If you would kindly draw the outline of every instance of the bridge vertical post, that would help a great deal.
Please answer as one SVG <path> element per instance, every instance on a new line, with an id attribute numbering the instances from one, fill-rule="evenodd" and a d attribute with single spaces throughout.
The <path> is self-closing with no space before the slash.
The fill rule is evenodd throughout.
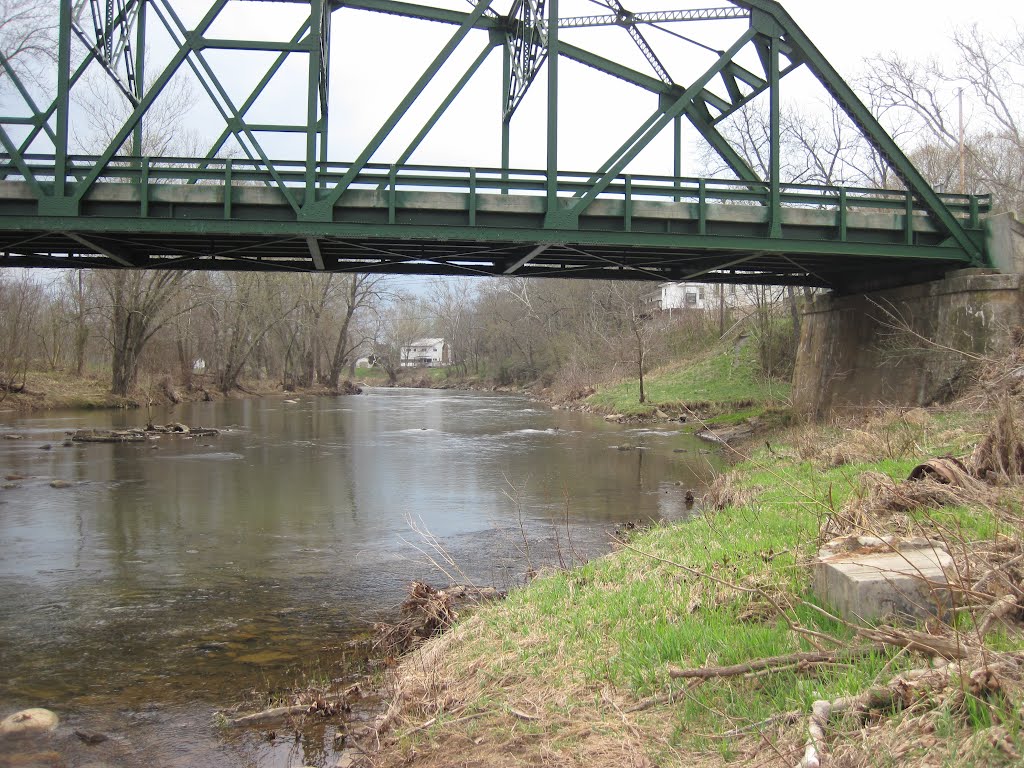
<path id="1" fill-rule="evenodd" d="M 681 202 L 681 196 L 678 191 L 682 188 L 680 180 L 682 170 L 682 115 L 678 115 L 674 121 L 674 165 L 673 163 L 674 185 L 677 193 L 673 198 L 674 202 Z"/>
<path id="2" fill-rule="evenodd" d="M 633 208 L 632 191 L 632 175 L 625 175 L 624 180 L 624 229 L 627 233 L 632 231 L 632 212 Z"/>
<path id="3" fill-rule="evenodd" d="M 848 234 L 848 218 L 847 191 L 845 187 L 841 187 L 839 191 L 839 231 L 840 235 L 839 240 L 846 243 Z"/>
<path id="4" fill-rule="evenodd" d="M 303 205 L 308 208 L 316 203 L 317 155 L 317 139 L 319 131 L 319 89 L 323 64 L 322 34 L 321 23 L 323 16 L 323 0 L 310 0 L 308 48 L 306 148 L 305 173 L 305 194 Z"/>
<path id="5" fill-rule="evenodd" d="M 547 215 L 549 219 L 558 212 L 558 201 L 557 197 L 558 181 L 558 61 L 559 54 L 558 37 L 558 0 L 548 0 L 547 58 L 548 74 L 547 133 Z"/>
<path id="6" fill-rule="evenodd" d="M 145 155 L 141 157 L 140 178 L 140 187 L 139 191 L 140 197 L 140 214 L 141 218 L 147 218 L 149 213 L 149 183 L 150 157 Z"/>
<path id="7" fill-rule="evenodd" d="M 507 182 L 509 177 L 510 155 L 510 131 L 511 115 L 505 113 L 505 107 L 508 103 L 511 90 L 511 51 L 507 42 L 503 47 L 503 78 L 501 134 L 501 178 L 503 182 Z M 503 184 L 500 190 L 501 194 L 509 194 L 508 184 Z"/>
<path id="8" fill-rule="evenodd" d="M 145 86 L 146 20 L 146 13 L 148 0 L 139 0 L 139 6 L 136 24 L 135 73 L 136 81 L 136 94 L 140 99 L 144 96 Z M 144 155 L 146 151 L 143 145 L 143 116 L 139 120 L 133 132 L 133 154 Z"/>
<path id="9" fill-rule="evenodd" d="M 230 220 L 232 215 L 233 191 L 233 183 L 232 179 L 233 171 L 233 160 L 229 157 L 225 162 L 224 204 L 224 220 Z"/>
<path id="10" fill-rule="evenodd" d="M 330 112 L 329 97 L 331 54 L 331 26 L 332 13 L 329 5 L 322 17 L 321 38 L 323 42 L 322 55 L 323 89 L 323 102 L 321 112 L 319 129 L 320 133 L 320 164 L 317 169 L 325 176 L 320 181 L 320 187 L 325 190 L 328 185 L 326 177 L 329 157 L 328 132 Z"/>
<path id="11" fill-rule="evenodd" d="M 707 235 L 707 210 L 706 181 L 704 178 L 700 178 L 698 182 L 698 234 L 702 236 Z"/>
<path id="12" fill-rule="evenodd" d="M 779 54 L 780 38 L 777 31 L 771 36 L 769 81 L 770 93 L 770 161 L 771 165 L 769 182 L 770 188 L 769 194 L 770 198 L 769 204 L 770 228 L 769 237 L 774 238 L 781 237 L 781 192 L 780 188 L 781 152 L 780 63 Z"/>
<path id="13" fill-rule="evenodd" d="M 71 0 L 60 0 L 57 63 L 57 109 L 55 155 L 55 167 L 53 195 L 57 198 L 64 198 L 66 194 L 67 162 L 68 148 L 70 95 L 71 13 Z"/>
<path id="14" fill-rule="evenodd" d="M 388 204 L 388 224 L 395 224 L 396 220 L 396 197 L 397 175 L 397 168 L 393 166 L 389 169 L 388 180 L 388 194 L 387 198 Z"/>
<path id="15" fill-rule="evenodd" d="M 914 200 L 912 195 L 909 190 L 905 194 L 905 243 L 912 246 L 914 242 L 914 229 L 913 222 Z"/>

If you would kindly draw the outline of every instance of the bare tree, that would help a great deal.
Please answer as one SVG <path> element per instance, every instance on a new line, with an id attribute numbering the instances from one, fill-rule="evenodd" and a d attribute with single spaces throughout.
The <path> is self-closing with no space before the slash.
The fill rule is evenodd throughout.
<path id="1" fill-rule="evenodd" d="M 27 379 L 27 374 L 32 362 L 35 331 L 43 298 L 41 287 L 26 275 L 13 275 L 9 270 L 3 270 L 4 274 L 0 275 L 0 306 L 3 310 L 0 314 L 0 402 L 11 392 L 23 390 Z"/>
<path id="2" fill-rule="evenodd" d="M 358 312 L 376 309 L 385 298 L 386 276 L 363 274 L 350 274 L 338 278 L 341 285 L 339 315 L 337 319 L 336 340 L 326 383 L 334 393 L 340 390 L 341 375 L 345 367 L 351 363 L 357 350 L 366 344 L 369 339 L 354 333 L 355 328 L 354 319 Z"/>
<path id="3" fill-rule="evenodd" d="M 930 60 L 926 62 L 909 61 L 896 52 L 869 59 L 870 72 L 864 81 L 872 96 L 891 113 L 911 122 L 919 137 L 916 160 L 924 160 L 922 169 L 932 183 L 954 191 L 993 193 L 998 208 L 1019 211 L 1024 209 L 1024 27 L 1003 38 L 990 37 L 976 26 L 958 30 L 952 38 L 957 54 L 951 61 Z M 963 135 L 961 131 L 959 96 L 966 97 Z M 927 162 L 941 156 L 944 162 Z M 963 162 L 957 162 L 962 151 Z"/>
<path id="4" fill-rule="evenodd" d="M 429 332 L 430 327 L 425 308 L 410 295 L 399 293 L 393 295 L 389 303 L 379 311 L 373 344 L 374 354 L 378 363 L 385 371 L 391 384 L 395 383 L 402 365 L 402 347 L 408 346 Z"/>
<path id="5" fill-rule="evenodd" d="M 0 94 L 12 87 L 11 79 L 7 70 L 8 65 L 21 80 L 39 81 L 42 62 L 55 60 L 55 35 L 58 18 L 56 0 L 0 0 L 0 57 L 6 62 L 6 66 L 0 66 Z"/>
<path id="6" fill-rule="evenodd" d="M 206 304 L 213 321 L 215 350 L 212 362 L 215 369 L 217 385 L 223 393 L 239 388 L 242 374 L 269 333 L 277 324 L 297 311 L 302 299 L 281 292 L 280 276 L 261 273 L 237 272 L 220 275 L 216 292 Z"/>
<path id="7" fill-rule="evenodd" d="M 464 375 L 467 371 L 467 362 L 470 356 L 470 336 L 472 325 L 476 286 L 469 278 L 439 278 L 431 283 L 429 302 L 440 333 L 450 346 L 452 356 L 451 363 L 459 368 Z"/>
<path id="8" fill-rule="evenodd" d="M 103 297 L 99 310 L 107 319 L 108 332 L 105 340 L 110 344 L 112 358 L 111 375 L 111 390 L 114 395 L 128 396 L 137 382 L 139 362 L 144 349 L 151 339 L 173 316 L 172 303 L 178 293 L 188 285 L 190 273 L 177 271 L 116 270 L 95 272 L 93 276 Z"/>
<path id="9" fill-rule="evenodd" d="M 650 360 L 662 326 L 649 300 L 652 292 L 651 284 L 639 282 L 616 282 L 607 283 L 607 290 L 602 303 L 606 310 L 606 315 L 610 323 L 605 335 L 610 347 L 619 350 L 616 355 L 628 365 L 637 379 L 639 387 L 638 400 L 641 405 L 647 402 L 645 379 L 650 367 Z"/>
<path id="10" fill-rule="evenodd" d="M 830 100 L 826 103 L 801 109 L 794 106 L 784 107 L 780 117 L 780 182 L 798 184 L 884 186 L 888 182 L 890 172 L 884 161 L 836 102 Z M 751 168 L 763 179 L 770 178 L 771 162 L 771 120 L 767 105 L 762 101 L 751 103 L 722 124 L 721 131 Z M 699 158 L 705 175 L 716 177 L 730 172 L 728 167 L 710 147 L 705 146 Z M 902 126 L 892 120 L 898 134 L 903 132 Z M 869 106 L 877 113 L 879 106 L 873 103 Z"/>

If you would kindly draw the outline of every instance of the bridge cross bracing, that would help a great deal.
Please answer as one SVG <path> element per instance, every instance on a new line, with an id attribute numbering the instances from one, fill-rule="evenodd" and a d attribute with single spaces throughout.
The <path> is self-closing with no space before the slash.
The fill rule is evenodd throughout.
<path id="1" fill-rule="evenodd" d="M 434 0 L 435 5 L 389 0 L 210 1 L 200 14 L 179 0 L 61 0 L 53 97 L 48 99 L 0 58 L 0 230 L 0 266 L 376 272 L 402 274 L 505 275 L 809 285 L 850 291 L 870 281 L 913 282 L 987 262 L 982 222 L 988 196 L 937 194 L 778 1 L 731 0 L 718 6 L 628 11 L 618 0 L 588 0 L 592 15 L 559 13 L 571 0 Z M 788 77 L 809 72 L 854 124 L 899 182 L 898 190 L 787 183 L 782 179 L 781 98 Z M 642 95 L 650 112 L 636 117 L 611 112 L 617 122 L 630 121 L 621 144 L 595 153 L 582 167 L 562 168 L 559 162 L 567 153 L 565 98 L 581 68 Z M 362 23 L 383 16 L 396 23 L 444 30 L 425 65 L 403 67 L 402 85 L 382 94 L 359 88 L 373 62 L 332 66 L 332 48 L 359 37 Z M 152 152 L 148 132 L 179 78 L 189 78 L 217 121 L 207 151 L 178 157 Z M 493 163 L 461 166 L 429 162 L 430 140 L 454 127 L 446 117 L 461 99 L 475 99 L 479 83 L 494 91 Z M 123 108 L 91 153 L 76 152 L 90 80 L 98 72 Z M 758 172 L 722 130 L 726 120 L 761 103 L 769 114 L 766 168 Z M 353 99 L 387 100 L 390 110 L 341 158 L 331 157 Z M 694 178 L 683 175 L 684 127 L 712 150 L 733 178 Z M 516 115 L 529 108 L 543 119 L 529 138 L 543 156 L 540 168 L 515 167 L 510 159 Z M 254 33 L 265 8 L 286 5 L 293 28 Z M 260 100 L 283 83 L 293 102 L 269 120 Z M 655 174 L 636 168 L 659 144 L 668 146 Z M 456 125 L 450 144 L 470 146 L 481 136 Z M 619 34 L 614 46 L 597 37 L 573 38 L 596 30 Z M 234 81 L 241 67 L 250 75 L 244 90 Z M 402 57 L 380 40 L 381 55 Z"/>

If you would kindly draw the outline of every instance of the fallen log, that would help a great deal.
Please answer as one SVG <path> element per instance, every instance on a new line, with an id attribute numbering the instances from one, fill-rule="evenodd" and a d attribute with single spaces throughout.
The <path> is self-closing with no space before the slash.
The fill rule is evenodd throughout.
<path id="1" fill-rule="evenodd" d="M 126 430 L 109 430 L 86 429 L 75 431 L 70 439 L 75 442 L 102 443 L 144 442 L 147 438 L 143 431 L 134 429 Z"/>

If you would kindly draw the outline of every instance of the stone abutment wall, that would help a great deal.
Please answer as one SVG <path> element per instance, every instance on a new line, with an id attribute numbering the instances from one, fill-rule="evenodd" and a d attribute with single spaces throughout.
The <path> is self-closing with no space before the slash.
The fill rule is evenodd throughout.
<path id="1" fill-rule="evenodd" d="M 847 409 L 882 406 L 924 406 L 950 399 L 968 384 L 980 360 L 1004 354 L 1010 347 L 1012 330 L 1024 325 L 1024 226 L 1008 214 L 989 221 L 989 248 L 997 270 L 962 270 L 937 281 L 860 295 L 816 297 L 804 310 L 794 380 L 793 403 L 798 412 L 818 417 Z"/>

